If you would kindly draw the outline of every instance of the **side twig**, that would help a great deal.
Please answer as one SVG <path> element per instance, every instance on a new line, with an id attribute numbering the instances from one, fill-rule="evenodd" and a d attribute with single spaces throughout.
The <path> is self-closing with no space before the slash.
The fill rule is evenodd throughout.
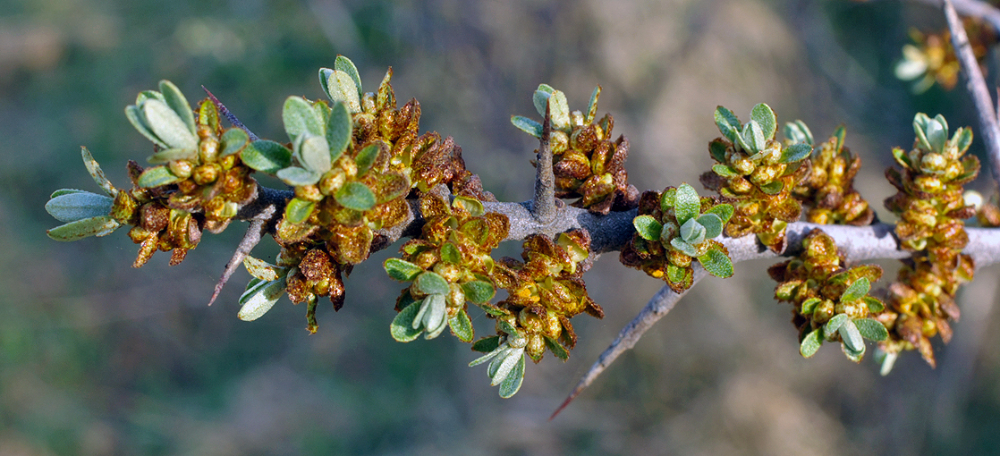
<path id="1" fill-rule="evenodd" d="M 557 209 L 554 189 L 555 187 L 552 159 L 552 151 L 550 146 L 551 126 L 550 108 L 546 104 L 546 111 L 543 121 L 543 125 L 536 165 L 536 177 L 534 185 L 534 193 L 531 208 L 531 212 L 536 221 L 543 224 L 548 224 L 555 220 L 557 213 Z"/>

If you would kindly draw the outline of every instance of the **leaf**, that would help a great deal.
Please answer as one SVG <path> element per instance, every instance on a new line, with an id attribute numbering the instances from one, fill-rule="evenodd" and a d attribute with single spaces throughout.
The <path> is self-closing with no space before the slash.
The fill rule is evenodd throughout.
<path id="1" fill-rule="evenodd" d="M 438 294 L 433 294 L 424 298 L 429 310 L 423 315 L 423 324 L 426 330 L 425 339 L 432 339 L 438 337 L 448 325 L 446 296 Z"/>
<path id="2" fill-rule="evenodd" d="M 884 303 L 878 299 L 870 296 L 865 296 L 863 299 L 867 306 L 869 312 L 873 313 L 877 313 L 882 312 L 885 308 Z"/>
<path id="3" fill-rule="evenodd" d="M 571 128 L 570 118 L 568 104 L 565 94 L 558 90 L 554 90 L 548 100 L 552 128 L 558 130 L 567 130 Z"/>
<path id="4" fill-rule="evenodd" d="M 714 206 L 705 212 L 705 214 L 715 214 L 722 220 L 723 224 L 727 223 L 734 213 L 734 207 L 729 204 L 719 204 Z"/>
<path id="5" fill-rule="evenodd" d="M 916 113 L 913 124 L 915 133 L 919 146 L 927 150 L 933 150 L 929 141 L 928 140 L 926 131 L 931 121 L 927 115 L 923 113 Z"/>
<path id="6" fill-rule="evenodd" d="M 351 114 L 345 104 L 337 102 L 333 104 L 327 126 L 326 137 L 330 149 L 331 161 L 336 161 L 344 151 L 346 151 L 351 143 L 353 126 Z"/>
<path id="7" fill-rule="evenodd" d="M 292 152 L 283 145 L 273 141 L 267 140 L 259 140 L 251 143 L 240 152 L 241 161 L 250 168 L 264 173 L 275 174 L 280 170 L 288 167 L 291 163 Z"/>
<path id="8" fill-rule="evenodd" d="M 156 166 L 158 167 L 148 168 L 142 172 L 137 181 L 137 186 L 144 188 L 153 188 L 172 184 L 184 180 L 183 178 L 175 175 L 165 166 Z"/>
<path id="9" fill-rule="evenodd" d="M 272 281 L 276 280 L 287 272 L 286 268 L 270 264 L 260 259 L 247 255 L 243 261 L 243 265 L 251 276 L 264 281 Z"/>
<path id="10" fill-rule="evenodd" d="M 705 239 L 713 239 L 722 234 L 724 224 L 722 220 L 718 215 L 711 213 L 706 213 L 697 218 L 697 223 L 705 228 Z"/>
<path id="11" fill-rule="evenodd" d="M 327 82 L 327 93 L 334 103 L 342 103 L 346 104 L 351 113 L 356 113 L 361 112 L 360 98 L 358 89 L 353 79 L 350 75 L 343 71 L 335 69 L 330 75 Z"/>
<path id="12" fill-rule="evenodd" d="M 499 395 L 503 398 L 509 398 L 516 394 L 522 385 L 525 367 L 525 361 L 522 354 L 511 372 L 507 374 L 506 379 L 500 384 Z"/>
<path id="13" fill-rule="evenodd" d="M 766 140 L 761 127 L 755 120 L 751 120 L 748 124 L 745 125 L 741 133 L 742 145 L 746 146 L 751 154 L 755 154 L 763 151 L 766 146 Z"/>
<path id="14" fill-rule="evenodd" d="M 496 386 L 505 381 L 514 371 L 516 365 L 524 361 L 523 356 L 523 349 L 511 349 L 502 359 L 498 360 L 498 363 L 495 367 L 495 371 L 491 373 L 491 386 Z"/>
<path id="15" fill-rule="evenodd" d="M 395 258 L 390 258 L 384 261 L 384 268 L 388 276 L 393 279 L 399 281 L 412 281 L 424 270 L 417 265 L 401 259 Z"/>
<path id="16" fill-rule="evenodd" d="M 690 244 L 684 241 L 679 237 L 675 237 L 670 241 L 670 245 L 674 247 L 677 250 L 686 255 L 693 257 L 697 256 L 697 250 Z"/>
<path id="17" fill-rule="evenodd" d="M 824 327 L 824 334 L 831 335 L 838 331 L 842 325 L 844 325 L 849 319 L 848 315 L 844 314 L 837 314 L 828 321 Z"/>
<path id="18" fill-rule="evenodd" d="M 845 345 L 850 351 L 855 353 L 864 351 L 865 349 L 863 338 L 858 328 L 853 321 L 849 320 L 839 327 L 838 331 Z"/>
<path id="19" fill-rule="evenodd" d="M 952 143 L 957 149 L 959 154 L 962 154 L 966 152 L 970 146 L 973 140 L 973 133 L 971 128 L 963 128 L 965 127 L 957 129 L 952 139 Z"/>
<path id="20" fill-rule="evenodd" d="M 727 162 L 726 157 L 727 147 L 728 149 L 727 143 L 722 140 L 718 138 L 709 143 L 709 148 L 710 154 L 719 164 L 723 164 Z M 714 165 L 713 168 L 714 171 Z"/>
<path id="21" fill-rule="evenodd" d="M 485 208 L 481 201 L 474 198 L 463 196 L 457 196 L 452 202 L 452 207 L 454 208 L 463 210 L 473 217 L 482 217 L 485 213 Z"/>
<path id="22" fill-rule="evenodd" d="M 698 216 L 700 212 L 700 199 L 694 188 L 687 184 L 681 184 L 676 190 L 674 201 L 675 215 L 678 222 L 682 226 L 689 220 Z"/>
<path id="23" fill-rule="evenodd" d="M 495 358 L 506 351 L 509 351 L 509 347 L 505 345 L 500 345 L 499 342 L 500 336 L 495 336 L 498 344 L 493 350 L 491 350 L 484 355 L 475 359 L 468 364 L 469 367 L 473 367 L 482 364 Z M 493 339 L 492 337 L 490 338 L 482 339 L 473 345 L 473 350 L 478 351 L 484 351 L 477 349 L 477 345 L 481 344 L 484 348 L 490 345 L 489 339 Z"/>
<path id="24" fill-rule="evenodd" d="M 396 315 L 390 325 L 390 333 L 393 339 L 399 342 L 409 342 L 415 340 L 424 330 L 423 328 L 417 329 L 413 328 L 418 313 L 422 307 L 422 301 L 416 301 L 403 309 Z"/>
<path id="25" fill-rule="evenodd" d="M 247 321 L 252 321 L 258 319 L 271 309 L 284 292 L 286 288 L 286 281 L 283 279 L 272 281 L 264 281 L 262 280 L 246 290 L 240 298 L 239 302 L 242 306 L 237 316 L 240 320 Z"/>
<path id="26" fill-rule="evenodd" d="M 675 266 L 672 264 L 667 264 L 667 272 L 666 276 L 669 282 L 684 285 L 686 281 L 687 273 L 690 269 L 688 268 L 682 268 Z"/>
<path id="27" fill-rule="evenodd" d="M 802 120 L 797 120 L 793 122 L 786 123 L 784 130 L 784 136 L 794 143 L 803 143 L 811 145 L 815 145 L 813 136 L 807 125 Z"/>
<path id="28" fill-rule="evenodd" d="M 899 164 L 905 168 L 914 168 L 908 157 L 907 152 L 903 149 L 895 146 L 892 150 L 892 154 L 895 159 Z"/>
<path id="29" fill-rule="evenodd" d="M 500 336 L 492 336 L 479 339 L 472 345 L 471 350 L 483 353 L 488 353 L 492 352 L 498 348 L 500 344 Z"/>
<path id="30" fill-rule="evenodd" d="M 822 329 L 816 329 L 805 336 L 800 344 L 800 352 L 803 357 L 808 358 L 812 357 L 818 350 L 822 344 Z"/>
<path id="31" fill-rule="evenodd" d="M 478 305 L 483 311 L 489 315 L 496 317 L 501 317 L 509 314 L 505 312 L 505 311 L 493 305 L 487 303 L 483 303 Z M 467 298 L 471 294 L 466 291 Z"/>
<path id="32" fill-rule="evenodd" d="M 726 108 L 721 106 L 718 106 L 714 114 L 714 119 L 721 133 L 733 144 L 739 144 L 740 133 L 742 129 L 742 125 L 734 113 Z"/>
<path id="33" fill-rule="evenodd" d="M 467 343 L 472 342 L 474 335 L 474 330 L 470 318 L 464 309 L 460 309 L 456 316 L 448 320 L 448 325 L 452 333 L 460 340 Z"/>
<path id="34" fill-rule="evenodd" d="M 380 151 L 378 144 L 374 143 L 361 149 L 355 158 L 355 162 L 357 167 L 357 175 L 363 177 L 372 167 Z"/>
<path id="35" fill-rule="evenodd" d="M 86 147 L 81 147 L 81 156 L 86 168 L 96 184 L 110 196 L 116 198 L 118 191 L 106 176 L 100 166 Z"/>
<path id="36" fill-rule="evenodd" d="M 512 337 L 517 334 L 517 329 L 508 321 L 504 319 L 497 320 L 497 326 L 498 330 L 504 332 Z"/>
<path id="37" fill-rule="evenodd" d="M 942 125 L 943 117 L 939 116 L 937 118 L 927 123 L 925 131 L 928 143 L 932 146 L 931 150 L 938 152 L 943 152 L 948 139 L 947 134 L 948 132 L 946 123 Z M 939 122 L 938 118 L 942 119 Z"/>
<path id="38" fill-rule="evenodd" d="M 832 138 L 836 138 L 835 149 L 838 154 L 843 150 L 846 136 L 846 126 L 840 125 L 835 131 Z"/>
<path id="39" fill-rule="evenodd" d="M 284 216 L 286 221 L 293 224 L 302 224 L 310 217 L 315 207 L 315 203 L 298 198 L 293 198 L 286 204 Z"/>
<path id="40" fill-rule="evenodd" d="M 353 181 L 347 183 L 337 190 L 334 196 L 338 203 L 347 208 L 359 211 L 365 211 L 371 209 L 374 205 L 376 201 L 374 193 L 366 186 L 359 182 Z"/>
<path id="41" fill-rule="evenodd" d="M 318 72 L 320 83 L 322 89 L 325 94 L 329 94 L 329 88 L 328 81 L 334 70 L 325 67 L 321 67 Z"/>
<path id="42" fill-rule="evenodd" d="M 448 294 L 450 290 L 450 287 L 447 281 L 441 276 L 436 273 L 429 271 L 425 271 L 416 277 L 413 284 L 417 290 L 424 294 L 429 295 L 435 294 L 444 295 Z"/>
<path id="43" fill-rule="evenodd" d="M 540 84 L 533 94 L 532 100 L 535 107 L 540 116 L 544 117 L 549 98 L 555 89 L 546 84 Z"/>
<path id="44" fill-rule="evenodd" d="M 153 99 L 145 102 L 141 107 L 142 114 L 150 130 L 170 148 L 187 149 L 196 149 L 198 145 L 198 139 L 181 118 L 164 102 Z"/>
<path id="45" fill-rule="evenodd" d="M 357 89 L 357 93 L 359 97 L 363 96 L 362 83 L 357 68 L 350 59 L 342 55 L 338 55 L 335 60 L 335 64 L 334 66 L 335 70 L 339 70 L 347 74 L 354 82 Z"/>
<path id="46" fill-rule="evenodd" d="M 887 339 L 889 335 L 887 330 L 883 324 L 877 320 L 869 318 L 853 320 L 861 336 L 872 341 L 883 341 Z"/>
<path id="47" fill-rule="evenodd" d="M 706 271 L 716 277 L 723 278 L 731 277 L 734 273 L 734 269 L 731 259 L 723 252 L 716 248 L 712 248 L 704 255 L 697 258 Z"/>
<path id="48" fill-rule="evenodd" d="M 286 132 L 293 141 L 299 137 L 304 135 L 317 136 L 325 136 L 322 119 L 318 114 L 311 103 L 301 97 L 295 96 L 289 96 L 283 105 L 282 118 L 284 126 Z"/>
<path id="49" fill-rule="evenodd" d="M 707 230 L 696 219 L 692 218 L 682 225 L 680 229 L 681 238 L 687 243 L 693 245 L 701 244 L 705 239 Z"/>
<path id="50" fill-rule="evenodd" d="M 569 353 L 557 340 L 548 336 L 543 336 L 544 338 L 546 347 L 558 358 L 565 361 L 569 358 Z"/>
<path id="51" fill-rule="evenodd" d="M 766 194 L 770 195 L 774 195 L 780 193 L 784 188 L 784 184 L 781 180 L 776 180 L 761 186 L 760 190 Z"/>
<path id="52" fill-rule="evenodd" d="M 52 198 L 45 205 L 45 210 L 53 217 L 61 222 L 70 222 L 100 216 L 106 216 L 110 214 L 113 203 L 113 199 L 107 196 L 83 191 L 65 193 Z"/>
<path id="53" fill-rule="evenodd" d="M 185 97 L 177 87 L 171 82 L 167 80 L 161 80 L 159 83 L 160 92 L 165 102 L 178 116 L 184 123 L 192 134 L 196 134 L 197 131 L 193 111 Z"/>
<path id="54" fill-rule="evenodd" d="M 317 179 L 332 168 L 330 150 L 327 141 L 323 136 L 308 136 L 302 136 L 298 151 L 300 160 L 304 168 L 317 175 Z"/>
<path id="55" fill-rule="evenodd" d="M 598 108 L 598 102 L 602 89 L 599 84 L 592 93 L 590 100 L 588 104 L 588 110 L 584 119 L 584 125 L 592 123 L 596 116 Z"/>
<path id="56" fill-rule="evenodd" d="M 846 303 L 856 301 L 867 295 L 870 290 L 870 283 L 867 277 L 862 277 L 853 282 L 843 293 L 840 298 L 841 303 Z"/>
<path id="57" fill-rule="evenodd" d="M 287 184 L 294 187 L 305 186 L 316 184 L 321 179 L 321 174 L 307 169 L 295 166 L 291 166 L 284 169 L 278 170 L 276 174 L 277 177 Z"/>
<path id="58" fill-rule="evenodd" d="M 722 177 L 734 177 L 742 175 L 733 168 L 727 165 L 719 163 L 712 166 L 712 169 L 714 173 Z"/>
<path id="59" fill-rule="evenodd" d="M 772 109 L 765 103 L 759 103 L 751 110 L 751 117 L 761 128 L 765 141 L 773 138 L 776 131 L 777 121 L 776 116 Z"/>
<path id="60" fill-rule="evenodd" d="M 152 164 L 165 164 L 171 161 L 178 160 L 193 160 L 197 158 L 198 151 L 191 149 L 163 149 L 147 158 L 147 161 Z"/>
<path id="61" fill-rule="evenodd" d="M 662 226 L 653 216 L 647 215 L 641 215 L 633 218 L 633 224 L 638 235 L 644 239 L 651 241 L 655 241 L 659 239 L 661 234 Z"/>
<path id="62" fill-rule="evenodd" d="M 483 304 L 488 302 L 495 296 L 495 290 L 492 284 L 485 281 L 476 280 L 467 282 L 461 284 L 461 287 L 466 296 L 466 299 L 476 304 Z"/>
<path id="63" fill-rule="evenodd" d="M 85 238 L 91 236 L 106 236 L 122 225 L 109 216 L 105 215 L 73 221 L 49 230 L 47 230 L 47 235 L 52 239 L 58 241 L 73 241 Z"/>
<path id="64" fill-rule="evenodd" d="M 445 242 L 441 247 L 440 251 L 441 259 L 442 261 L 455 264 L 460 264 L 462 260 L 461 254 L 458 249 L 453 243 L 449 242 Z"/>
<path id="65" fill-rule="evenodd" d="M 152 142 L 162 148 L 170 148 L 167 144 L 159 138 L 155 134 L 146 122 L 141 111 L 138 106 L 130 105 L 125 108 L 126 117 L 136 130 Z"/>
<path id="66" fill-rule="evenodd" d="M 807 315 L 812 314 L 817 306 L 822 300 L 816 297 L 812 297 L 803 302 L 801 306 L 801 315 Z"/>
<path id="67" fill-rule="evenodd" d="M 800 161 L 808 157 L 812 152 L 812 146 L 804 143 L 798 143 L 786 147 L 782 149 L 779 161 L 781 163 L 792 163 Z"/>
<path id="68" fill-rule="evenodd" d="M 90 193 L 92 192 L 87 192 L 83 190 L 73 189 L 60 189 L 55 191 L 50 195 L 50 199 L 60 196 L 78 193 Z"/>

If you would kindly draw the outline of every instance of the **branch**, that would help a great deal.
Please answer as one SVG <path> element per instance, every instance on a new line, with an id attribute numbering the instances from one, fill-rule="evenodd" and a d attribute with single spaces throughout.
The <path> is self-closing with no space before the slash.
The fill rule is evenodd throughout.
<path id="1" fill-rule="evenodd" d="M 972 97 L 978 114 L 980 126 L 982 130 L 994 182 L 1000 183 L 1000 125 L 997 121 L 996 111 L 992 102 L 991 96 L 973 52 L 963 25 L 956 12 L 951 0 L 944 0 L 943 9 L 950 30 L 952 43 L 967 79 L 967 89 Z"/>
<path id="2" fill-rule="evenodd" d="M 542 135 L 539 140 L 540 144 L 536 164 L 536 179 L 534 185 L 534 194 L 531 206 L 531 212 L 536 221 L 543 224 L 554 222 L 558 210 L 555 195 L 555 181 L 553 168 L 552 151 L 550 146 L 551 124 L 550 107 L 546 103 L 546 111 L 543 121 Z"/>
<path id="3" fill-rule="evenodd" d="M 977 0 L 950 0 L 956 12 L 964 16 L 981 19 L 987 21 L 995 30 L 1000 31 L 1000 10 L 988 3 Z M 914 0 L 914 1 L 938 7 L 942 7 L 944 3 L 942 0 Z"/>

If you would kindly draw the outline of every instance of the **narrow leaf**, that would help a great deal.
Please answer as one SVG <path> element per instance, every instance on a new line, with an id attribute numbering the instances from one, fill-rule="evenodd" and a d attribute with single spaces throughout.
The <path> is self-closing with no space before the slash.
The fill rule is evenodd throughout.
<path id="1" fill-rule="evenodd" d="M 555 90 L 549 98 L 548 102 L 549 106 L 552 128 L 559 130 L 567 130 L 571 128 L 569 106 L 565 95 L 562 91 Z"/>
<path id="2" fill-rule="evenodd" d="M 389 258 L 384 263 L 384 268 L 389 277 L 398 281 L 412 281 L 424 270 L 415 264 L 409 262 L 398 258 Z"/>
<path id="3" fill-rule="evenodd" d="M 803 357 L 808 358 L 812 357 L 818 350 L 822 344 L 823 341 L 821 336 L 823 331 L 820 329 L 816 329 L 805 336 L 800 345 L 800 352 Z"/>
<path id="4" fill-rule="evenodd" d="M 150 129 L 164 143 L 170 148 L 187 149 L 196 149 L 198 145 L 198 139 L 181 118 L 164 102 L 157 100 L 148 100 L 141 107 L 142 114 Z"/>
<path id="5" fill-rule="evenodd" d="M 845 314 L 837 314 L 828 321 L 824 327 L 824 333 L 830 335 L 836 333 L 840 328 L 843 325 L 848 321 L 849 321 L 849 317 Z"/>
<path id="6" fill-rule="evenodd" d="M 197 158 L 197 151 L 193 149 L 163 149 L 147 158 L 147 161 L 151 164 L 165 164 L 171 161 L 178 160 L 192 160 Z"/>
<path id="7" fill-rule="evenodd" d="M 523 355 L 521 355 L 513 370 L 509 373 L 507 375 L 504 381 L 500 384 L 499 395 L 503 398 L 509 398 L 518 392 L 523 382 L 525 367 L 525 361 Z"/>
<path id="8" fill-rule="evenodd" d="M 283 169 L 277 171 L 276 176 L 287 184 L 294 187 L 312 185 L 317 183 L 321 179 L 321 174 L 307 169 L 295 166 L 290 166 L 290 167 Z"/>
<path id="9" fill-rule="evenodd" d="M 165 166 L 156 166 L 158 167 L 148 168 L 142 172 L 137 182 L 138 186 L 144 188 L 153 188 L 172 184 L 185 179 L 175 175 Z"/>
<path id="10" fill-rule="evenodd" d="M 331 160 L 335 162 L 348 148 L 351 143 L 353 126 L 351 114 L 344 103 L 335 103 L 332 107 L 326 130 L 327 140 L 330 150 Z"/>
<path id="11" fill-rule="evenodd" d="M 584 122 L 585 125 L 592 123 L 596 116 L 598 108 L 598 101 L 602 90 L 601 86 L 598 85 L 592 93 L 588 106 L 588 110 L 585 117 Z"/>
<path id="12" fill-rule="evenodd" d="M 552 338 L 548 336 L 544 336 L 545 344 L 548 349 L 558 358 L 565 361 L 569 358 L 569 353 L 557 340 Z"/>
<path id="13" fill-rule="evenodd" d="M 718 106 L 714 114 L 714 119 L 720 131 L 731 143 L 736 144 L 740 143 L 740 134 L 742 129 L 742 125 L 734 113 L 726 108 L 721 106 Z"/>
<path id="14" fill-rule="evenodd" d="M 423 332 L 423 328 L 415 329 L 414 324 L 418 313 L 421 309 L 422 305 L 422 301 L 418 301 L 409 305 L 400 311 L 393 320 L 390 325 L 390 333 L 394 340 L 401 342 L 409 342 L 414 340 Z"/>
<path id="15" fill-rule="evenodd" d="M 92 236 L 103 236 L 109 234 L 119 227 L 121 224 L 109 216 L 105 215 L 70 222 L 47 231 L 47 235 L 54 240 L 59 241 L 73 241 Z"/>
<path id="16" fill-rule="evenodd" d="M 812 146 L 804 143 L 798 143 L 786 147 L 782 149 L 781 156 L 779 160 L 780 163 L 792 163 L 800 161 L 808 157 L 812 152 Z"/>
<path id="17" fill-rule="evenodd" d="M 248 290 L 241 296 L 240 301 L 243 305 L 237 316 L 240 320 L 247 321 L 252 321 L 259 318 L 269 311 L 282 295 L 286 288 L 286 282 L 283 278 L 275 281 L 262 281 L 254 290 Z M 246 295 L 252 291 L 252 294 Z"/>
<path id="18" fill-rule="evenodd" d="M 555 89 L 546 84 L 540 84 L 533 94 L 533 103 L 540 116 L 544 117 L 549 98 Z"/>
<path id="19" fill-rule="evenodd" d="M 373 143 L 361 149 L 355 158 L 355 162 L 357 167 L 357 175 L 363 177 L 372 167 L 380 151 L 378 144 Z"/>
<path id="20" fill-rule="evenodd" d="M 243 265 L 251 276 L 264 281 L 274 281 L 287 272 L 287 269 L 279 266 L 273 265 L 257 258 L 247 255 L 243 261 Z"/>
<path id="21" fill-rule="evenodd" d="M 470 318 L 463 308 L 456 315 L 456 316 L 448 320 L 448 325 L 452 333 L 460 340 L 467 343 L 472 342 L 474 335 L 474 330 Z"/>
<path id="22" fill-rule="evenodd" d="M 159 88 L 165 102 L 178 116 L 184 123 L 192 134 L 197 134 L 193 110 L 184 96 L 178 88 L 171 82 L 167 80 L 161 80 L 159 83 Z"/>
<path id="23" fill-rule="evenodd" d="M 870 290 L 870 283 L 867 277 L 862 277 L 858 279 L 844 291 L 840 298 L 841 303 L 847 303 L 855 301 L 867 295 Z"/>
<path id="24" fill-rule="evenodd" d="M 109 196 L 113 197 L 117 196 L 118 191 L 106 176 L 98 163 L 86 147 L 81 147 L 81 157 L 89 173 L 96 184 L 106 192 Z"/>
<path id="25" fill-rule="evenodd" d="M 877 313 L 882 312 L 885 308 L 884 303 L 878 299 L 870 296 L 865 296 L 863 299 L 871 313 Z"/>
<path id="26" fill-rule="evenodd" d="M 712 169 L 714 173 L 722 177 L 733 177 L 740 176 L 740 173 L 733 168 L 727 165 L 719 163 L 712 166 Z"/>
<path id="27" fill-rule="evenodd" d="M 863 352 L 865 348 L 862 336 L 858 328 L 853 321 L 847 321 L 837 329 L 846 347 L 852 352 Z"/>
<path id="28" fill-rule="evenodd" d="M 338 55 L 336 59 L 334 68 L 347 74 L 353 81 L 356 87 L 358 96 L 363 96 L 362 83 L 357 68 L 350 59 L 342 55 Z"/>
<path id="29" fill-rule="evenodd" d="M 794 143 L 803 143 L 811 145 L 814 145 L 814 141 L 813 136 L 807 125 L 802 120 L 797 120 L 793 122 L 786 123 L 784 130 L 784 136 Z"/>
<path id="30" fill-rule="evenodd" d="M 50 199 L 45 205 L 45 210 L 53 217 L 61 222 L 70 222 L 95 217 L 109 215 L 113 204 L 113 199 L 107 196 L 82 191 L 63 194 Z"/>

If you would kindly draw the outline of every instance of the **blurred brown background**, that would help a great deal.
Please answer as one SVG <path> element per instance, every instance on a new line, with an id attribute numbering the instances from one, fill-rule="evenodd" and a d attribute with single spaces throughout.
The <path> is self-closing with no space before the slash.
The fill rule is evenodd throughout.
<path id="1" fill-rule="evenodd" d="M 338 313 L 321 306 L 318 335 L 305 333 L 304 309 L 283 301 L 254 324 L 236 320 L 236 301 L 248 276 L 241 270 L 214 307 L 204 305 L 242 231 L 237 225 L 220 236 L 208 236 L 181 266 L 170 268 L 161 253 L 140 271 L 129 267 L 137 249 L 122 232 L 65 245 L 50 241 L 43 230 L 59 224 L 42 210 L 50 192 L 61 187 L 97 190 L 79 161 L 79 147 L 86 144 L 116 183 L 125 184 L 124 161 L 148 156 L 151 145 L 127 123 L 122 109 L 161 78 L 171 79 L 194 101 L 206 85 L 259 135 L 284 139 L 279 108 L 287 95 L 323 98 L 315 73 L 341 53 L 353 58 L 369 91 L 392 65 L 397 99 L 419 98 L 424 112 L 421 128 L 456 137 L 470 167 L 499 198 L 516 202 L 530 198 L 532 139 L 509 125 L 510 114 L 534 114 L 530 94 L 541 81 L 566 91 L 573 109 L 583 109 L 595 84 L 603 85 L 600 112 L 614 112 L 617 130 L 631 139 L 630 178 L 642 190 L 691 182 L 711 164 L 705 144 L 718 135 L 711 114 L 720 103 L 745 117 L 755 103 L 766 100 L 784 121 L 802 119 L 823 139 L 841 122 L 849 125 L 848 144 L 867 164 L 856 185 L 887 221 L 881 202 L 892 190 L 882 177 L 891 146 L 911 144 L 914 112 L 943 113 L 953 126 L 974 124 L 966 92 L 933 89 L 917 97 L 891 73 L 911 25 L 931 31 L 944 26 L 937 10 L 909 3 L 785 0 L 482 1 L 262 0 L 226 1 L 0 0 L 0 366 L 0 455 L 204 454 L 470 454 L 702 454 L 707 455 L 1000 454 L 1000 322 L 995 312 L 997 268 L 979 271 L 980 280 L 962 291 L 963 319 L 950 346 L 939 346 L 939 369 L 931 370 L 916 355 L 904 356 L 889 377 L 881 379 L 873 362 L 850 363 L 831 345 L 808 361 L 800 357 L 787 306 L 775 304 L 765 263 L 738 263 L 736 278 L 704 281 L 554 422 L 545 421 L 584 371 L 658 288 L 660 283 L 619 265 L 614 254 L 605 256 L 586 277 L 593 296 L 607 311 L 606 319 L 576 318 L 581 342 L 565 364 L 550 357 L 528 368 L 524 388 L 511 400 L 500 400 L 482 368 L 465 367 L 476 355 L 451 337 L 398 345 L 387 331 L 397 290 L 380 266 L 395 247 L 357 268 L 348 281 L 348 304 Z M 491 323 L 473 308 L 474 325 L 485 335 Z M 262 244 L 254 254 L 272 259 L 276 248 Z M 896 265 L 884 261 L 890 279 Z M 982 175 L 977 188 L 991 188 Z"/>

